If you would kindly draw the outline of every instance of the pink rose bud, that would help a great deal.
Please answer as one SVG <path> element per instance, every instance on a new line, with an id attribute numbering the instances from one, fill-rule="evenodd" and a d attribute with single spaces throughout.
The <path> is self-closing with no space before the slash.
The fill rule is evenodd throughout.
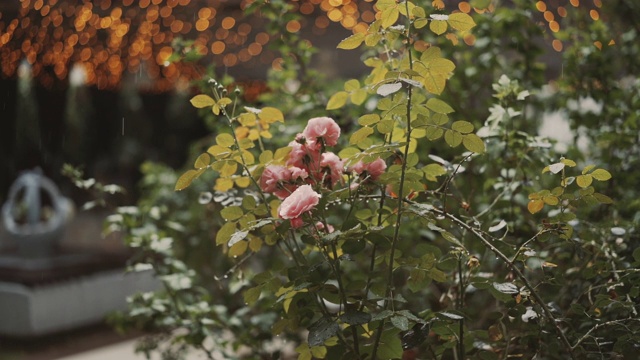
<path id="1" fill-rule="evenodd" d="M 326 117 L 311 118 L 303 132 L 303 136 L 306 138 L 308 146 L 315 149 L 320 150 L 323 144 L 326 146 L 333 146 L 337 144 L 341 130 L 338 124 L 333 119 Z"/>
<path id="2" fill-rule="evenodd" d="M 377 158 L 377 159 L 370 163 L 366 165 L 366 168 L 368 173 L 372 180 L 377 180 L 385 171 L 387 167 L 386 163 L 383 159 L 379 158 Z"/>
<path id="3" fill-rule="evenodd" d="M 315 192 L 310 185 L 303 185 L 299 187 L 285 199 L 284 199 L 279 208 L 278 211 L 279 216 L 283 219 L 293 219 L 301 217 L 306 212 L 313 210 L 318 205 L 321 195 Z"/>
<path id="4" fill-rule="evenodd" d="M 291 226 L 291 227 L 295 229 L 300 228 L 304 226 L 304 221 L 299 217 L 295 218 L 290 220 Z"/>

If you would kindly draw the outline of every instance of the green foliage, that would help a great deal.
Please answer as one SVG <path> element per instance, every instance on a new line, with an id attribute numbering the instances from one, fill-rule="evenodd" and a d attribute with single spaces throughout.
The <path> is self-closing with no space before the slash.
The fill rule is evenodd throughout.
<path id="1" fill-rule="evenodd" d="M 637 308 L 640 254 L 637 250 L 637 225 L 616 212 L 611 194 L 625 177 L 617 166 L 622 155 L 603 150 L 614 138 L 591 142 L 591 158 L 570 148 L 567 154 L 555 152 L 552 141 L 537 136 L 536 120 L 544 110 L 540 93 L 542 67 L 535 62 L 539 49 L 528 37 L 541 34 L 531 19 L 532 3 L 524 1 L 473 16 L 460 12 L 447 14 L 434 6 L 407 1 L 379 0 L 375 5 L 379 15 L 365 32 L 354 34 L 337 44 L 341 51 L 360 49 L 369 72 L 361 79 L 350 79 L 326 97 L 305 70 L 306 56 L 276 77 L 275 84 L 289 76 L 300 80 L 314 108 L 308 115 L 340 114 L 343 132 L 335 145 L 324 139 L 295 137 L 299 125 L 291 122 L 309 105 L 267 96 L 259 108 L 243 104 L 241 97 L 228 94 L 226 81 L 208 83 L 190 102 L 213 117 L 219 131 L 194 151 L 194 162 L 170 185 L 180 192 L 162 196 L 179 197 L 182 207 L 163 208 L 164 197 L 150 196 L 137 208 L 120 209 L 110 220 L 109 229 L 125 231 L 127 243 L 141 252 L 133 268 L 152 268 L 164 283 L 166 292 L 136 296 L 128 319 L 157 330 L 189 329 L 178 341 L 212 354 L 204 339 L 217 338 L 220 349 L 250 347 L 253 356 L 279 356 L 266 351 L 263 343 L 278 335 L 292 340 L 299 359 L 397 359 L 416 351 L 421 357 L 494 359 L 511 357 L 572 359 L 611 356 L 631 356 L 640 338 Z M 274 190 L 262 181 L 266 172 L 289 167 L 296 146 L 316 146 L 320 159 L 334 149 L 344 163 L 340 178 L 332 182 L 330 166 L 318 173 L 311 148 L 302 160 L 309 176 L 296 183 L 278 178 Z M 294 190 L 305 185 L 317 193 L 317 203 L 293 220 L 280 214 Z M 179 240 L 186 237 L 217 248 L 205 248 L 209 261 L 196 268 L 179 252 L 198 247 Z M 273 7 L 256 1 L 249 7 L 280 24 L 289 7 L 285 1 L 272 1 Z M 193 207 L 195 197 L 212 185 L 219 195 L 235 194 L 223 205 Z M 636 128 L 633 109 L 615 111 L 617 121 L 610 127 L 626 134 Z M 306 52 L 299 38 L 282 38 L 281 51 Z M 451 40 L 475 32 L 475 48 L 451 47 Z M 517 56 L 510 58 L 502 54 L 505 37 L 519 41 Z M 355 170 L 376 162 L 385 164 L 383 173 Z M 559 91 L 568 98 L 577 78 L 570 77 Z M 623 107 L 621 99 L 583 89 L 579 93 L 606 97 Z M 634 149 L 629 139 L 621 149 L 634 162 Z M 187 235 L 196 228 L 207 234 L 203 238 Z M 494 2 L 474 1 L 478 8 L 492 7 Z M 415 44 L 426 39 L 434 45 L 424 48 Z M 571 61 L 578 61 L 578 52 L 568 50 Z M 286 122 L 283 134 L 272 125 Z M 230 329 L 234 336 L 219 336 Z"/>

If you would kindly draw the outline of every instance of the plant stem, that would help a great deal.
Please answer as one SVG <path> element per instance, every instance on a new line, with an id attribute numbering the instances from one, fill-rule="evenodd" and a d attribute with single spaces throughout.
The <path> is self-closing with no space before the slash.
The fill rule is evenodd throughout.
<path id="1" fill-rule="evenodd" d="M 464 306 L 464 293 L 465 289 L 463 276 L 462 269 L 462 254 L 459 254 L 458 263 L 459 286 L 458 303 L 458 310 L 462 310 Z M 465 349 L 464 346 L 464 318 L 459 320 L 460 329 L 459 330 L 459 359 L 464 360 Z"/>
<path id="2" fill-rule="evenodd" d="M 518 267 L 505 255 L 488 240 L 484 236 L 480 231 L 453 215 L 441 210 L 434 208 L 430 210 L 436 214 L 448 218 L 458 225 L 474 234 L 480 241 L 503 261 L 516 275 L 524 284 L 539 305 L 543 310 L 545 316 L 553 326 L 571 359 L 576 360 L 572 347 L 563 331 L 560 328 L 557 321 L 544 301 L 540 296 L 533 285 L 528 280 Z"/>
<path id="3" fill-rule="evenodd" d="M 404 157 L 401 168 L 401 172 L 398 193 L 398 209 L 389 257 L 388 272 L 388 282 L 385 297 L 384 306 L 384 310 L 388 309 L 390 304 L 392 309 L 394 308 L 393 299 L 393 279 L 395 251 L 398 243 L 400 226 L 403 214 L 402 208 L 404 204 L 404 189 L 407 166 L 406 158 L 408 156 L 411 139 L 411 124 L 412 86 L 407 84 L 407 96 L 406 117 L 407 125 L 404 152 Z M 407 49 L 409 60 L 409 68 L 413 71 L 413 59 L 410 45 L 411 35 L 411 22 L 409 18 L 410 14 L 408 2 L 405 2 L 408 23 L 407 30 Z M 384 328 L 385 320 L 383 319 L 378 327 L 375 340 L 372 351 L 372 359 L 375 360 L 381 337 Z"/>

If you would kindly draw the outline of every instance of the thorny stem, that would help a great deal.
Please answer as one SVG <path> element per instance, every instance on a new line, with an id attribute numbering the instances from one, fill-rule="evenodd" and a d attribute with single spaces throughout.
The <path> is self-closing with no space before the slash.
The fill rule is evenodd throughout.
<path id="1" fill-rule="evenodd" d="M 578 340 L 576 342 L 572 347 L 571 345 L 571 349 L 575 349 L 576 348 L 584 341 L 589 337 L 590 337 L 592 333 L 600 328 L 613 325 L 621 325 L 626 321 L 640 321 L 639 319 L 631 318 L 628 318 L 624 319 L 608 321 L 603 323 L 597 324 L 590 329 Z"/>
<path id="2" fill-rule="evenodd" d="M 563 331 L 560 328 L 557 321 L 544 301 L 540 296 L 533 285 L 529 281 L 517 266 L 488 240 L 484 236 L 480 231 L 453 215 L 441 210 L 433 208 L 429 210 L 438 215 L 448 218 L 458 225 L 474 234 L 480 241 L 503 261 L 516 275 L 524 284 L 539 305 L 543 310 L 545 316 L 553 326 L 566 350 L 569 354 L 571 359 L 576 360 L 575 356 L 573 352 L 573 348 Z"/>

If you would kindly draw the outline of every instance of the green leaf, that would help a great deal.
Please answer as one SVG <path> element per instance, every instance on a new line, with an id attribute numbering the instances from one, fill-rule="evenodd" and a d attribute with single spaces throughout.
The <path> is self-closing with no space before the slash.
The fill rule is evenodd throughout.
<path id="1" fill-rule="evenodd" d="M 340 326 L 330 318 L 323 317 L 310 326 L 309 331 L 308 338 L 308 342 L 310 346 L 319 346 L 323 345 L 326 340 L 338 333 Z"/>
<path id="2" fill-rule="evenodd" d="M 424 18 L 419 18 L 414 21 L 414 26 L 416 29 L 420 29 L 424 27 L 428 24 L 428 19 Z"/>
<path id="3" fill-rule="evenodd" d="M 374 132 L 373 128 L 367 127 L 363 127 L 352 134 L 350 138 L 350 144 L 357 144 L 364 140 Z"/>
<path id="4" fill-rule="evenodd" d="M 583 170 L 582 173 L 584 175 L 586 174 L 594 168 L 595 168 L 595 165 L 590 165 L 586 166 Z"/>
<path id="5" fill-rule="evenodd" d="M 440 35 L 447 31 L 448 26 L 447 22 L 442 20 L 431 20 L 430 27 L 429 25 L 430 30 L 436 34 L 436 35 Z"/>
<path id="6" fill-rule="evenodd" d="M 219 229 L 216 235 L 216 244 L 219 245 L 226 244 L 230 240 L 232 236 L 236 231 L 236 224 L 233 222 L 227 222 Z"/>
<path id="7" fill-rule="evenodd" d="M 589 174 L 587 175 L 580 175 L 576 177 L 576 182 L 578 186 L 582 188 L 586 188 L 590 186 L 593 180 L 593 177 Z"/>
<path id="8" fill-rule="evenodd" d="M 239 206 L 230 206 L 225 208 L 220 211 L 220 214 L 225 220 L 230 221 L 236 220 L 243 216 L 244 214 L 242 210 Z"/>
<path id="9" fill-rule="evenodd" d="M 187 171 L 179 177 L 176 183 L 174 190 L 177 191 L 183 190 L 189 186 L 193 180 L 197 179 L 205 170 L 206 169 L 200 169 L 198 170 L 189 170 Z"/>
<path id="10" fill-rule="evenodd" d="M 444 138 L 446 143 L 450 146 L 453 147 L 457 147 L 462 141 L 462 135 L 458 132 L 450 130 L 446 130 L 444 134 Z"/>
<path id="11" fill-rule="evenodd" d="M 393 325 L 397 328 L 402 331 L 407 331 L 409 328 L 409 322 L 407 318 L 403 316 L 392 316 L 390 320 Z"/>
<path id="12" fill-rule="evenodd" d="M 348 311 L 339 317 L 341 321 L 350 325 L 358 325 L 365 324 L 371 321 L 371 314 L 360 311 Z"/>
<path id="13" fill-rule="evenodd" d="M 326 109 L 327 110 L 333 110 L 338 109 L 344 106 L 350 94 L 345 91 L 339 91 L 331 96 L 327 104 Z"/>
<path id="14" fill-rule="evenodd" d="M 200 94 L 193 97 L 190 101 L 193 106 L 197 108 L 204 108 L 212 106 L 216 103 L 214 99 L 207 95 Z"/>
<path id="15" fill-rule="evenodd" d="M 471 3 L 471 6 L 477 9 L 484 9 L 488 8 L 491 3 L 492 0 L 471 0 L 470 5 Z"/>
<path id="16" fill-rule="evenodd" d="M 394 125 L 394 121 L 391 119 L 386 119 L 379 122 L 376 127 L 378 131 L 382 134 L 387 134 L 393 131 Z"/>
<path id="17" fill-rule="evenodd" d="M 428 108 L 436 113 L 441 114 L 446 114 L 454 112 L 454 109 L 449 105 L 445 102 L 439 99 L 435 98 L 430 98 L 427 102 L 426 106 Z"/>
<path id="18" fill-rule="evenodd" d="M 562 158 L 560 161 L 562 163 L 566 165 L 567 166 L 571 167 L 575 167 L 577 165 L 574 160 Z"/>
<path id="19" fill-rule="evenodd" d="M 361 116 L 358 120 L 358 124 L 362 126 L 369 126 L 375 124 L 380 121 L 380 116 L 376 114 L 368 114 Z"/>
<path id="20" fill-rule="evenodd" d="M 602 169 L 595 169 L 590 175 L 595 179 L 599 181 L 606 181 L 612 178 L 612 177 L 611 173 L 606 170 Z"/>
<path id="21" fill-rule="evenodd" d="M 235 257 L 243 255 L 246 251 L 248 247 L 248 242 L 246 241 L 239 241 L 229 248 L 229 250 L 228 255 L 231 257 Z"/>
<path id="22" fill-rule="evenodd" d="M 454 29 L 461 31 L 465 31 L 469 30 L 475 26 L 476 24 L 471 16 L 467 15 L 469 14 L 458 12 L 460 13 L 455 13 L 450 15 L 447 21 Z"/>
<path id="23" fill-rule="evenodd" d="M 230 147 L 235 143 L 233 136 L 227 133 L 223 133 L 216 136 L 216 143 L 221 146 L 229 148 Z"/>
<path id="24" fill-rule="evenodd" d="M 472 134 L 467 134 L 463 135 L 462 143 L 467 150 L 480 154 L 485 152 L 485 145 L 483 141 L 480 137 L 475 134 L 471 133 Z"/>
<path id="25" fill-rule="evenodd" d="M 211 158 L 209 154 L 205 153 L 202 153 L 196 160 L 194 166 L 196 169 L 200 169 L 207 168 L 210 164 Z"/>
<path id="26" fill-rule="evenodd" d="M 342 49 L 349 50 L 354 49 L 360 46 L 364 40 L 366 34 L 362 33 L 357 33 L 343 40 L 338 44 L 337 48 Z"/>
<path id="27" fill-rule="evenodd" d="M 378 350 L 378 359 L 401 359 L 403 352 L 402 344 L 397 329 L 392 329 L 384 332 L 381 337 L 380 344 Z"/>
<path id="28" fill-rule="evenodd" d="M 467 134 L 473 132 L 474 128 L 473 124 L 469 122 L 465 121 L 457 121 L 453 123 L 452 122 L 451 129 L 457 131 L 463 134 Z"/>
<path id="29" fill-rule="evenodd" d="M 593 196 L 598 202 L 605 204 L 612 204 L 615 202 L 611 198 L 603 194 L 599 193 L 594 193 Z"/>
<path id="30" fill-rule="evenodd" d="M 251 306 L 255 304 L 260 297 L 262 290 L 262 286 L 255 286 L 257 287 L 250 288 L 246 290 L 243 294 L 244 301 L 246 305 Z"/>

